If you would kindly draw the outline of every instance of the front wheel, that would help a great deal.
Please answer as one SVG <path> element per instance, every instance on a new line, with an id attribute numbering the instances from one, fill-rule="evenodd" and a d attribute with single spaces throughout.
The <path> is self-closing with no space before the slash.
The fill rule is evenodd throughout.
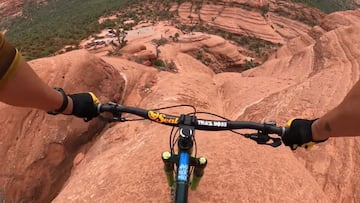
<path id="1" fill-rule="evenodd" d="M 188 185 L 183 183 L 179 183 L 177 184 L 173 184 L 170 188 L 170 195 L 171 203 L 187 203 L 188 193 Z"/>
<path id="2" fill-rule="evenodd" d="M 176 197 L 175 199 L 176 190 L 176 184 L 173 184 L 170 188 L 170 197 L 171 203 L 176 203 Z"/>
<path id="3" fill-rule="evenodd" d="M 178 203 L 187 203 L 188 193 L 188 184 L 184 182 L 178 182 L 174 185 L 176 185 L 175 192 L 175 202 Z"/>

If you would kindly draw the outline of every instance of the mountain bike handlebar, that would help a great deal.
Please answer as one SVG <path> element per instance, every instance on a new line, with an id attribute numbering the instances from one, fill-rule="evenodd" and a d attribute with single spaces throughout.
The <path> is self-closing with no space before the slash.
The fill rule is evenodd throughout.
<path id="1" fill-rule="evenodd" d="M 275 134 L 282 136 L 286 134 L 288 129 L 281 126 L 276 126 L 274 122 L 260 123 L 244 121 L 232 121 L 220 116 L 223 120 L 216 120 L 198 119 L 196 115 L 197 113 L 195 107 L 193 113 L 177 116 L 161 113 L 156 110 L 148 110 L 135 107 L 125 106 L 111 102 L 104 104 L 97 104 L 97 113 L 109 112 L 113 116 L 108 118 L 101 117 L 110 122 L 119 121 L 121 122 L 130 121 L 121 116 L 122 113 L 128 113 L 136 115 L 149 120 L 157 122 L 162 124 L 179 128 L 175 133 L 179 132 L 178 136 L 173 136 L 173 129 L 170 134 L 170 152 L 163 152 L 162 157 L 164 164 L 164 170 L 168 183 L 171 188 L 172 202 L 187 202 L 189 186 L 193 191 L 197 188 L 200 180 L 204 174 L 204 170 L 207 164 L 207 159 L 204 157 L 197 158 L 196 147 L 196 140 L 194 134 L 194 130 L 217 131 L 243 129 L 248 129 L 257 130 L 257 133 L 245 134 L 233 131 L 235 133 L 242 135 L 255 141 L 259 144 L 269 145 L 273 147 L 277 147 L 281 145 L 281 139 L 272 137 L 267 134 Z M 177 142 L 177 152 L 175 152 L 174 147 Z M 212 115 L 219 116 L 214 114 L 208 113 Z M 193 151 L 195 148 L 195 154 Z"/>
<path id="2" fill-rule="evenodd" d="M 231 130 L 242 129 L 251 129 L 260 131 L 266 134 L 276 134 L 282 137 L 286 132 L 287 134 L 288 129 L 282 126 L 278 126 L 274 123 L 260 123 L 244 121 L 217 120 L 198 119 L 196 116 L 184 115 L 176 116 L 157 112 L 152 110 L 146 110 L 141 108 L 125 106 L 111 102 L 106 104 L 98 104 L 97 109 L 98 113 L 109 112 L 114 116 L 111 121 L 126 121 L 121 119 L 121 113 L 128 113 L 136 115 L 149 120 L 157 122 L 162 124 L 171 126 L 188 125 L 193 126 L 196 130 L 215 131 Z"/>

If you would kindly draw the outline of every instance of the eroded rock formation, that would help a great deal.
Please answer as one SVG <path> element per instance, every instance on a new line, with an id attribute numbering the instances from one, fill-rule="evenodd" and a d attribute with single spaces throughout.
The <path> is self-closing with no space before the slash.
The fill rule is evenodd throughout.
<path id="1" fill-rule="evenodd" d="M 95 139 L 104 127 L 104 123 L 95 120 L 90 122 L 86 123 L 79 119 L 64 115 L 54 116 L 49 115 L 44 112 L 32 109 L 18 108 L 1 104 L 0 108 L 2 112 L 0 118 L 2 125 L 0 132 L 1 140 L 0 155 L 2 162 L 0 172 L 1 191 L 6 194 L 6 199 L 11 202 L 48 202 L 57 195 L 55 192 L 59 190 L 66 179 L 70 174 L 75 155 L 82 150 L 86 150 L 83 146 Z M 125 87 L 125 83 L 119 72 L 111 66 L 100 59 L 93 56 L 82 50 L 50 58 L 39 59 L 31 62 L 32 66 L 41 77 L 51 86 L 58 86 L 63 87 L 66 92 L 74 92 L 92 91 L 102 99 L 120 101 Z"/>
<path id="2" fill-rule="evenodd" d="M 324 17 L 315 15 L 311 9 L 303 15 L 313 18 L 318 26 L 302 23 L 292 17 L 287 18 L 278 13 L 290 11 L 285 1 L 277 7 L 273 7 L 274 1 L 233 1 L 237 3 L 249 3 L 256 12 L 244 8 L 216 5 L 203 5 L 198 13 L 192 12 L 191 4 L 185 3 L 179 6 L 179 16 L 186 22 L 189 16 L 200 19 L 215 27 L 237 34 L 251 34 L 261 39 L 283 44 L 263 65 L 241 73 L 220 71 L 223 62 L 216 56 L 223 56 L 238 64 L 247 59 L 245 48 L 236 46 L 230 41 L 219 36 L 196 32 L 185 34 L 170 25 L 160 24 L 154 27 L 150 35 L 129 35 L 128 49 L 123 58 L 106 56 L 108 49 L 99 49 L 90 54 L 85 50 L 66 53 L 55 57 L 40 59 L 30 62 L 38 74 L 52 86 L 62 86 L 68 92 L 93 91 L 103 103 L 111 100 L 145 108 L 154 108 L 185 103 L 195 105 L 198 109 L 220 114 L 232 119 L 243 119 L 256 121 L 273 120 L 282 125 L 291 117 L 315 118 L 339 104 L 351 87 L 359 78 L 359 53 L 360 10 L 334 13 Z M 1 104 L 3 115 L 0 119 L 4 127 L 0 129 L 1 140 L 0 157 L 6 164 L 1 165 L 0 185 L 8 200 L 16 202 L 25 201 L 46 202 L 54 198 L 54 202 L 169 202 L 169 191 L 162 169 L 160 153 L 168 149 L 168 135 L 170 128 L 146 121 L 120 123 L 104 127 L 104 123 L 95 120 L 86 124 L 80 119 L 64 116 L 53 117 L 36 110 L 14 108 Z M 205 175 L 197 191 L 189 193 L 190 202 L 314 202 L 360 202 L 358 162 L 360 158 L 359 138 L 336 138 L 317 146 L 310 153 L 300 150 L 293 152 L 284 146 L 274 149 L 267 146 L 261 146 L 250 140 L 229 132 L 197 132 L 198 154 L 206 156 L 209 162 Z M 169 42 L 159 48 L 161 59 L 175 62 L 177 72 L 166 72 L 131 61 L 136 54 L 143 54 L 152 59 L 156 51 L 152 39 L 169 38 Z M 191 111 L 184 107 L 167 112 L 175 114 Z M 263 15 L 258 11 L 269 4 L 269 12 Z M 169 37 L 180 32 L 179 41 L 171 41 Z M 207 65 L 202 59 L 209 58 L 212 63 Z M 199 50 L 204 52 L 197 56 Z"/>

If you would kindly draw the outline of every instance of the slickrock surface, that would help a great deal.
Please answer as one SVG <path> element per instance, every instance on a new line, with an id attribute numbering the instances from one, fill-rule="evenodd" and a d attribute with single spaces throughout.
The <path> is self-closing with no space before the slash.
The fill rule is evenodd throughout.
<path id="1" fill-rule="evenodd" d="M 126 100 L 125 105 L 137 105 L 144 108 L 153 108 L 182 103 L 195 104 L 198 108 L 234 118 L 257 121 L 274 120 L 283 125 L 291 117 L 303 117 L 314 118 L 320 116 L 340 102 L 359 77 L 359 67 L 358 62 L 359 52 L 356 45 L 360 43 L 356 33 L 359 29 L 359 11 L 349 11 L 328 16 L 319 27 L 315 27 L 305 34 L 291 40 L 261 66 L 241 73 L 226 73 L 214 74 L 185 53 L 174 51 L 174 46 L 165 46 L 162 53 L 174 53 L 168 57 L 176 61 L 179 73 L 161 72 L 152 76 L 156 82 L 152 84 L 151 92 L 141 97 L 138 89 L 133 89 L 132 93 L 142 100 Z M 236 202 L 240 201 L 271 202 L 311 202 L 315 200 L 318 202 L 359 201 L 358 185 L 360 180 L 357 176 L 359 172 L 356 165 L 359 159 L 359 151 L 356 147 L 359 143 L 359 138 L 334 138 L 323 144 L 317 146 L 310 153 L 300 150 L 293 152 L 284 147 L 275 149 L 258 145 L 251 141 L 231 133 L 207 132 L 197 132 L 198 154 L 206 156 L 209 160 L 205 176 L 198 190 L 189 194 L 190 202 Z M 169 128 L 157 124 L 145 122 L 118 124 L 104 133 L 90 150 L 83 162 L 73 170 L 72 176 L 54 202 L 121 201 L 146 201 L 161 202 L 169 200 L 169 192 L 167 188 L 160 158 L 161 152 L 167 150 Z M 134 78 L 135 71 L 144 69 L 141 65 L 131 64 L 125 65 L 126 61 L 114 59 L 104 59 L 121 70 L 125 67 L 131 67 L 121 72 Z M 336 15 L 338 24 L 331 20 Z M 137 74 L 151 74 L 146 71 Z M 175 113 L 182 112 L 176 109 Z"/>
<path id="2" fill-rule="evenodd" d="M 61 115 L 55 117 L 47 114 L 41 111 L 23 108 L 8 106 L 2 103 L 0 107 L 2 113 L 0 119 L 2 126 L 0 129 L 1 142 L 0 153 L 0 158 L 3 162 L 0 166 L 0 173 L 1 191 L 5 193 L 7 199 L 11 202 L 29 202 L 33 201 L 42 202 L 48 202 L 57 195 L 52 192 L 56 189 L 59 190 L 67 177 L 69 177 L 73 160 L 80 148 L 79 147 L 89 142 L 100 133 L 104 127 L 104 123 L 97 121 L 86 123 L 79 119 L 72 117 Z M 49 85 L 54 86 L 63 87 L 66 92 L 70 93 L 82 92 L 91 90 L 103 100 L 108 100 L 121 101 L 122 93 L 124 89 L 125 83 L 119 72 L 108 64 L 84 50 L 82 50 L 50 58 L 39 59 L 31 62 L 31 64 L 37 72 Z M 28 95 L 30 100 L 32 95 Z"/>
<path id="3" fill-rule="evenodd" d="M 292 117 L 317 118 L 339 104 L 355 82 L 359 79 L 360 37 L 360 10 L 333 13 L 325 17 L 312 9 L 302 11 L 306 23 L 296 20 L 294 15 L 286 18 L 282 14 L 291 11 L 285 1 L 260 1 L 233 1 L 233 3 L 248 3 L 250 7 L 235 7 L 224 1 L 222 5 L 203 5 L 198 11 L 187 2 L 178 7 L 181 20 L 189 24 L 200 19 L 211 26 L 237 34 L 253 36 L 282 46 L 261 65 L 246 71 L 235 69 L 250 59 L 244 47 L 238 46 L 220 36 L 198 32 L 184 33 L 167 23 L 160 23 L 129 34 L 128 41 L 122 56 L 108 56 L 109 46 L 95 50 L 79 50 L 52 57 L 35 60 L 30 62 L 39 76 L 50 85 L 63 87 L 68 93 L 92 91 L 104 102 L 113 101 L 148 109 L 181 104 L 191 104 L 201 111 L 209 111 L 234 119 L 257 121 L 276 121 L 280 126 Z M 54 117 L 37 110 L 16 108 L 1 104 L 0 157 L 3 161 L 0 167 L 0 194 L 5 192 L 8 202 L 48 202 L 55 198 L 52 202 L 166 202 L 170 200 L 170 193 L 162 167 L 161 152 L 168 150 L 169 135 L 171 128 L 148 121 L 139 121 L 106 125 L 97 119 L 85 124 L 81 119 L 61 115 Z M 196 131 L 198 155 L 207 157 L 209 162 L 198 190 L 189 192 L 189 202 L 360 202 L 360 170 L 357 165 L 360 161 L 359 138 L 332 138 L 308 152 L 301 149 L 294 152 L 284 146 L 277 148 L 259 145 L 253 141 L 230 132 L 206 132 Z M 174 63 L 176 70 L 160 71 L 151 65 L 157 52 L 153 39 L 168 38 L 167 44 L 159 47 L 159 57 L 165 61 Z M 191 109 L 185 107 L 164 111 L 171 114 L 190 113 Z M 269 12 L 263 15 L 258 11 L 269 5 Z M 169 38 L 179 32 L 179 41 L 173 41 Z M 303 9 L 296 4 L 291 4 L 297 11 Z M 144 63 L 136 62 L 140 57 Z"/>

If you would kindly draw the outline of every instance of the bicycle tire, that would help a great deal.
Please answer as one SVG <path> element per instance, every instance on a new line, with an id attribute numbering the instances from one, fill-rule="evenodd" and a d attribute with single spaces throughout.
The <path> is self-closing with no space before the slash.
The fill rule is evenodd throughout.
<path id="1" fill-rule="evenodd" d="M 175 200 L 176 196 L 175 198 L 176 190 L 176 184 L 173 184 L 170 188 L 170 197 L 171 203 L 176 203 L 176 198 Z"/>

